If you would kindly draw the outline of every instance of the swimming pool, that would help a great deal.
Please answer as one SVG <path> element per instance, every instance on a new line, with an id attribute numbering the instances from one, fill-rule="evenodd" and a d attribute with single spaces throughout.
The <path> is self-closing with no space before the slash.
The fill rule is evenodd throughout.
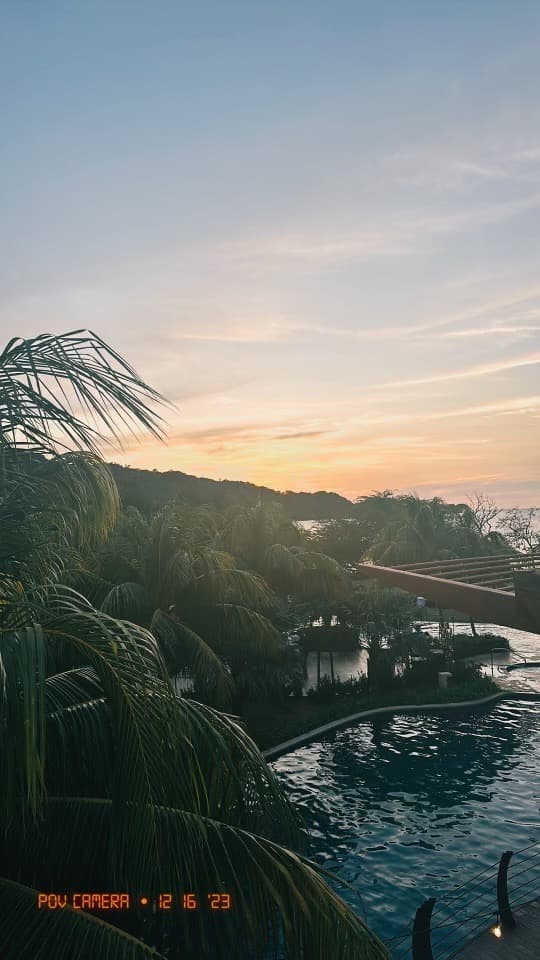
<path id="1" fill-rule="evenodd" d="M 340 730 L 279 758 L 271 764 L 302 814 L 312 840 L 311 858 L 353 885 L 358 893 L 336 888 L 381 938 L 390 940 L 411 922 L 417 907 L 430 896 L 442 896 L 495 861 L 506 848 L 516 850 L 540 839 L 540 703 L 523 701 L 502 701 L 490 709 L 462 711 L 444 715 L 387 715 Z"/>

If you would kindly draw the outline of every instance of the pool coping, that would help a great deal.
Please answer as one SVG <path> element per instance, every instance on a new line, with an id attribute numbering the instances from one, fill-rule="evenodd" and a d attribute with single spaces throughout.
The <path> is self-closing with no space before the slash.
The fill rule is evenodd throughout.
<path id="1" fill-rule="evenodd" d="M 286 753 L 315 739 L 319 736 L 361 720 L 385 713 L 414 713 L 423 712 L 427 710 L 435 712 L 479 706 L 495 702 L 502 699 L 528 699 L 525 695 L 521 695 L 517 692 L 501 691 L 480 699 L 465 701 L 456 701 L 448 703 L 405 704 L 392 705 L 366 710 L 349 715 L 312 729 L 294 738 L 262 751 L 265 760 L 271 761 Z"/>

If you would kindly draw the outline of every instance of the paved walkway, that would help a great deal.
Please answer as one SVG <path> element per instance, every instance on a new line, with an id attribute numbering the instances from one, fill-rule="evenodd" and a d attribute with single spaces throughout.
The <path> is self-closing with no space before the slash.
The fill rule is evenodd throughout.
<path id="1" fill-rule="evenodd" d="M 459 953 L 459 960 L 537 960 L 540 955 L 540 899 L 536 899 L 530 903 L 514 911 L 517 926 L 515 930 L 504 933 L 502 937 L 498 939 L 491 932 L 486 932 L 472 942 Z"/>

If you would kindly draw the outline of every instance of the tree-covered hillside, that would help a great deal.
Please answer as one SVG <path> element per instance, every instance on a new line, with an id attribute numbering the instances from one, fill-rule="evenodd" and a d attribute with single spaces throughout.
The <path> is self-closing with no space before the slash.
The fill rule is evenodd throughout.
<path id="1" fill-rule="evenodd" d="M 312 493 L 286 491 L 282 492 L 246 482 L 200 478 L 177 471 L 159 472 L 155 470 L 142 470 L 111 463 L 110 468 L 116 481 L 124 505 L 136 507 L 147 515 L 154 512 L 173 500 L 189 505 L 209 505 L 221 509 L 235 505 L 254 506 L 260 502 L 279 502 L 290 519 L 302 520 L 347 518 L 353 515 L 354 503 L 335 493 L 323 491 Z"/>

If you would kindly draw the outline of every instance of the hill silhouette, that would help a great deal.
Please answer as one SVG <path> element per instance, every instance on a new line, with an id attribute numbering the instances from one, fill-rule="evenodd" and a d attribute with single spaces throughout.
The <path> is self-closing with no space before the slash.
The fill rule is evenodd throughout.
<path id="1" fill-rule="evenodd" d="M 161 471 L 139 469 L 110 462 L 109 467 L 118 486 L 124 505 L 136 507 L 146 514 L 154 512 L 172 500 L 194 505 L 213 505 L 219 509 L 234 505 L 254 506 L 259 502 L 274 501 L 280 502 L 287 516 L 296 520 L 310 520 L 341 519 L 353 516 L 355 507 L 352 501 L 335 493 L 326 491 L 308 492 L 280 491 L 243 481 L 217 480 L 190 475 L 179 471 Z"/>

